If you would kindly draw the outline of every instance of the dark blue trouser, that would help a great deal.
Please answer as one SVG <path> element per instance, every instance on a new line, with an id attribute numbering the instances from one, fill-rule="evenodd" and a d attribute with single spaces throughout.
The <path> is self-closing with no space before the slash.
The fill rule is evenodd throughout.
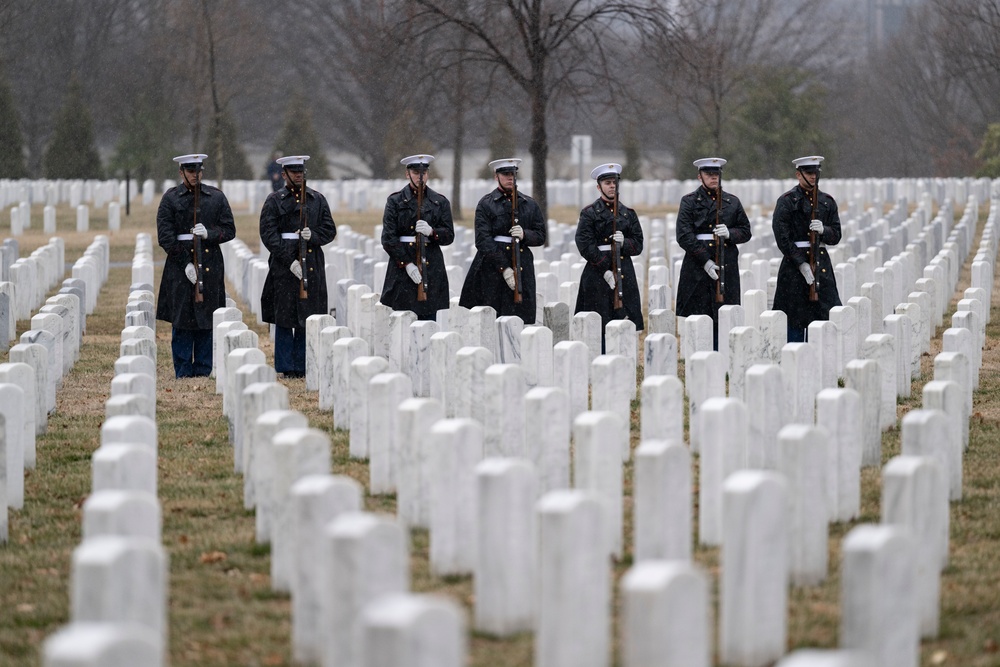
<path id="1" fill-rule="evenodd" d="M 787 343 L 800 342 L 805 342 L 805 338 L 806 328 L 792 328 L 790 325 L 787 330 Z"/>
<path id="2" fill-rule="evenodd" d="M 286 373 L 305 374 L 305 364 L 306 332 L 304 327 L 290 328 L 275 326 L 275 371 L 279 373 Z"/>
<path id="3" fill-rule="evenodd" d="M 210 376 L 212 368 L 213 346 L 212 330 L 186 330 L 173 327 L 172 332 L 171 348 L 176 378 Z"/>

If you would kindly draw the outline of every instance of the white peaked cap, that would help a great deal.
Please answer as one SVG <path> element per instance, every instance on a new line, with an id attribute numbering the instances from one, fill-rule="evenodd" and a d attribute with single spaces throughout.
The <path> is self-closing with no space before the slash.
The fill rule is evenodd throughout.
<path id="1" fill-rule="evenodd" d="M 503 158 L 489 162 L 488 166 L 496 172 L 503 169 L 512 169 L 517 170 L 519 165 L 522 160 L 517 158 Z"/>
<path id="2" fill-rule="evenodd" d="M 310 156 L 306 155 L 297 155 L 295 156 L 288 156 L 277 158 L 276 161 L 279 165 L 284 166 L 304 165 L 304 162 L 309 159 Z"/>
<path id="3" fill-rule="evenodd" d="M 171 158 L 176 162 L 182 165 L 187 164 L 200 164 L 209 156 L 206 154 L 186 154 Z"/>
<path id="4" fill-rule="evenodd" d="M 415 164 L 428 165 L 435 160 L 435 156 L 424 154 L 418 154 L 403 158 L 399 163 L 408 167 Z"/>
<path id="5" fill-rule="evenodd" d="M 622 165 L 615 163 L 605 163 L 594 168 L 591 173 L 591 179 L 598 179 L 603 176 L 608 175 L 620 175 L 622 171 Z"/>
<path id="6" fill-rule="evenodd" d="M 706 158 L 701 158 L 694 161 L 693 163 L 699 170 L 704 169 L 721 169 L 727 162 L 727 160 L 719 157 L 710 157 Z"/>
<path id="7" fill-rule="evenodd" d="M 814 156 L 808 156 L 796 158 L 792 161 L 796 168 L 811 166 L 819 166 L 825 157 L 813 155 Z"/>

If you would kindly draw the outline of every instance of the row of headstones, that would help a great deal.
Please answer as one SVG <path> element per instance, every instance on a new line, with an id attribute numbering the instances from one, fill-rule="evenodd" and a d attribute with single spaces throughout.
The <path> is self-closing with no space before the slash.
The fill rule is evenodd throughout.
<path id="1" fill-rule="evenodd" d="M 6 543 L 8 535 L 8 509 L 22 509 L 24 502 L 24 472 L 36 467 L 36 437 L 47 430 L 48 415 L 56 408 L 56 392 L 64 376 L 78 359 L 85 322 L 86 313 L 81 305 L 85 301 L 86 285 L 80 280 L 66 279 L 57 293 L 49 297 L 30 319 L 30 329 L 21 334 L 19 341 L 8 349 L 8 362 L 0 364 L 0 407 L 3 429 L 0 445 L 0 541 Z M 13 283 L 1 283 L 0 288 L 0 312 L 10 293 L 2 290 Z M 56 281 L 62 276 L 61 263 L 54 270 Z M 34 269 L 38 265 L 36 261 L 27 265 Z M 26 276 L 24 284 L 30 285 L 31 281 Z M 50 241 L 49 248 L 60 245 Z"/>
<path id="2" fill-rule="evenodd" d="M 402 432 L 406 434 L 402 439 L 404 443 L 410 443 L 412 451 L 399 456 L 402 466 L 397 494 L 401 519 L 406 515 L 406 508 L 410 506 L 412 499 L 405 489 L 423 484 L 426 488 L 423 502 L 427 503 L 427 496 L 444 502 L 444 507 L 439 507 L 430 500 L 430 508 L 424 511 L 430 514 L 430 528 L 432 569 L 441 573 L 454 573 L 438 559 L 443 557 L 447 560 L 449 556 L 459 563 L 469 561 L 468 552 L 462 553 L 458 546 L 475 543 L 475 531 L 469 531 L 470 525 L 475 525 L 468 515 L 467 508 L 477 506 L 469 503 L 470 485 L 468 481 L 470 468 L 483 457 L 483 442 L 482 427 L 472 420 L 449 420 L 453 437 L 457 437 L 457 444 L 442 454 L 437 454 L 438 450 L 426 434 L 429 425 L 432 432 L 439 424 L 444 428 L 443 411 L 434 399 L 411 399 L 399 406 L 399 422 L 406 422 L 411 425 L 402 427 Z M 597 454 L 588 454 L 586 428 L 589 420 L 597 420 L 598 424 L 590 425 L 598 431 L 594 441 L 602 443 L 606 450 L 595 461 L 582 464 L 578 458 L 576 466 L 578 480 L 585 475 L 580 470 L 585 469 L 594 479 L 589 480 L 597 490 L 597 494 L 606 510 L 608 505 L 618 510 L 604 513 L 605 518 L 621 514 L 621 497 L 616 498 L 606 492 L 617 487 L 620 496 L 621 480 L 621 463 L 620 459 L 622 447 L 606 444 L 622 442 L 627 443 L 627 433 L 620 428 L 620 420 L 614 415 L 595 417 L 593 412 L 579 419 L 576 426 L 578 457 L 593 456 L 597 458 Z M 513 572 L 501 568 L 494 572 L 476 570 L 477 576 L 477 628 L 493 632 L 499 632 L 497 626 L 478 625 L 480 616 L 501 624 L 514 623 L 512 632 L 525 629 L 524 625 L 518 625 L 503 613 L 511 609 L 510 601 L 511 595 L 510 587 L 512 579 L 524 581 L 524 574 L 521 570 L 526 558 L 530 559 L 534 548 L 527 546 L 527 553 L 511 553 L 512 536 L 509 532 L 496 537 L 497 543 L 489 542 L 486 546 L 486 553 L 498 554 L 494 560 L 507 564 L 514 564 Z M 690 463 L 681 466 L 688 476 L 686 483 L 675 474 L 650 485 L 655 498 L 653 502 L 648 501 L 650 495 L 646 494 L 647 502 L 642 502 L 643 490 L 637 490 L 636 525 L 641 526 L 651 525 L 663 528 L 662 532 L 668 536 L 658 538 L 661 543 L 671 544 L 671 534 L 675 543 L 684 539 L 685 535 L 690 535 Z M 746 411 L 739 402 L 732 399 L 721 399 L 723 406 L 716 418 L 702 417 L 712 422 L 721 437 L 713 439 L 731 448 L 745 430 L 746 418 L 738 419 L 732 413 L 734 409 Z M 831 390 L 835 395 L 827 398 L 835 409 L 822 411 L 832 416 L 831 426 L 837 426 L 843 424 L 857 424 L 860 410 L 860 399 L 856 393 L 851 390 Z M 496 519 L 498 508 L 523 507 L 531 505 L 522 498 L 513 498 L 508 494 L 491 506 L 491 510 L 480 509 L 479 516 L 487 515 L 503 525 L 510 525 L 510 520 Z M 931 437 L 919 442 L 932 443 L 955 443 L 956 436 L 953 432 L 942 438 L 947 428 L 943 419 L 936 415 L 932 415 L 937 421 L 937 428 L 930 429 Z M 401 378 L 405 383 L 405 377 L 399 376 L 393 378 L 393 374 L 375 375 L 370 382 L 373 394 L 379 384 Z M 662 498 L 663 489 L 680 489 L 683 502 L 676 500 L 663 503 Z M 703 470 L 705 474 L 702 480 L 702 488 L 712 488 L 707 478 L 712 467 L 704 461 L 715 457 L 703 452 Z M 854 413 L 850 415 L 844 407 L 836 409 L 836 405 L 846 400 L 841 396 L 853 396 Z M 352 365 L 352 373 L 364 373 L 364 366 L 371 364 L 371 359 L 358 359 Z M 498 404 L 493 406 L 499 412 L 510 414 L 516 412 L 518 408 L 510 404 Z M 494 597 L 491 597 L 488 582 L 504 581 L 504 589 L 502 593 L 493 590 Z M 540 412 L 550 419 L 558 423 L 560 419 L 558 410 L 549 409 Z M 860 465 L 860 456 L 856 456 L 853 475 L 856 489 L 860 487 L 858 477 Z M 545 438 L 545 444 L 541 448 L 547 450 L 548 456 L 558 457 L 558 448 L 548 446 L 551 441 Z M 677 390 L 677 399 L 673 402 L 677 409 L 675 423 L 681 423 L 681 401 Z M 605 542 L 613 542 L 620 533 L 620 519 L 611 531 L 611 537 Z M 452 530 L 445 530 L 442 538 L 441 522 L 434 523 L 435 514 L 443 519 L 445 527 L 450 520 Z M 637 554 L 645 550 L 640 544 L 644 533 L 642 529 L 637 529 Z M 819 489 L 819 494 L 823 495 L 826 488 L 825 483 L 807 485 L 810 490 Z M 498 605 L 501 611 L 491 609 L 489 602 L 499 596 L 503 603 Z M 529 582 L 523 588 L 518 585 L 517 590 L 530 599 L 530 594 L 523 592 L 533 590 Z M 675 508 L 671 517 L 663 517 L 662 506 Z M 839 433 L 841 439 L 849 443 L 857 441 L 848 433 Z M 824 455 L 814 460 L 819 462 L 820 470 L 824 470 L 826 465 L 825 450 Z M 686 524 L 677 520 L 677 511 L 688 516 Z M 422 423 L 421 429 L 425 432 L 414 433 L 412 424 Z M 643 641 L 651 642 L 656 637 L 662 636 L 660 632 L 655 632 Z M 445 491 L 441 491 L 441 477 L 446 478 L 445 484 L 452 484 Z M 467 478 L 464 482 L 456 477 L 464 468 Z M 928 432 L 929 428 L 925 423 L 918 429 L 918 433 Z M 706 411 L 706 415 L 712 415 L 716 409 L 709 404 Z M 815 441 L 822 436 L 810 433 L 807 440 Z M 568 452 L 568 437 L 566 437 L 562 452 Z M 420 451 L 432 452 L 421 461 Z M 522 488 L 524 484 L 523 480 L 517 483 L 509 482 L 518 488 Z M 378 465 L 373 455 L 370 462 L 373 469 Z M 415 462 L 419 471 L 407 470 Z M 686 546 L 686 558 L 690 559 L 690 546 Z M 674 450 L 686 454 L 686 448 L 680 447 Z M 581 627 L 579 622 L 573 622 L 569 627 Z M 676 382 L 676 378 L 659 378 L 663 380 Z M 676 510 L 678 506 L 683 507 L 685 502 L 687 506 L 686 510 Z M 817 473 L 815 469 L 808 473 L 814 478 Z M 702 507 L 710 504 L 702 497 Z M 481 548 L 486 538 L 479 536 Z M 493 614 L 501 614 L 501 620 L 497 621 Z M 797 452 L 802 446 L 796 445 L 791 448 Z M 571 580 L 575 581 L 580 578 L 577 572 Z M 637 479 L 641 479 L 643 474 L 637 470 Z M 479 506 L 490 501 L 480 499 Z M 494 396 L 504 396 L 502 389 Z M 415 474 L 418 479 L 415 484 L 411 477 Z M 652 378 L 646 382 L 654 383 L 658 378 Z M 525 462 L 524 466 L 534 469 L 535 467 Z M 681 557 L 675 553 L 664 557 Z M 807 499 L 816 507 L 814 498 Z M 651 537 L 649 542 L 657 542 L 657 538 Z M 650 513 L 643 518 L 643 511 Z M 637 467 L 641 465 L 637 455 Z M 948 394 L 961 396 L 952 391 Z M 709 450 L 717 445 L 708 445 Z M 522 613 L 524 607 L 517 607 Z M 790 463 L 794 457 L 788 456 Z M 683 489 L 688 489 L 687 493 L 683 494 Z M 853 504 L 858 505 L 857 497 Z M 421 472 L 425 477 L 420 480 Z M 529 408 L 523 410 L 530 413 Z M 589 539 L 593 542 L 593 534 Z M 480 603 L 483 609 L 480 613 Z M 653 415 L 657 412 L 650 410 Z M 645 453 L 640 449 L 639 454 Z M 528 535 L 533 531 L 527 530 Z M 439 489 L 436 494 L 434 488 Z M 574 621 L 581 619 L 574 617 Z M 841 464 L 838 469 L 844 468 Z M 352 413 L 352 426 L 354 421 Z"/>
<path id="3" fill-rule="evenodd" d="M 98 208 L 115 199 L 121 202 L 126 202 L 126 181 L 117 179 L 99 180 L 26 179 L 14 180 L 0 179 L 0 209 L 41 203 L 47 206 L 56 206 L 67 203 L 73 209 L 82 204 L 89 203 Z M 155 189 L 155 181 L 148 180 L 143 183 L 143 204 L 147 205 L 152 202 Z M 129 185 L 131 193 L 138 193 L 138 183 L 133 179 Z M 24 225 L 25 230 L 31 225 L 26 221 Z"/>
<path id="4" fill-rule="evenodd" d="M 226 333 L 227 337 L 233 335 L 231 334 L 227 334 Z M 362 364 L 358 364 L 358 366 L 364 365 Z M 953 391 L 952 393 L 954 393 Z M 280 554 L 280 551 L 279 552 Z"/>
<path id="5" fill-rule="evenodd" d="M 13 322 L 28 319 L 32 311 L 39 307 L 45 299 L 45 295 L 59 282 L 64 274 L 64 241 L 57 237 L 49 240 L 49 242 L 33 251 L 29 257 L 19 257 L 19 247 L 16 239 L 6 239 L 3 248 L 3 281 L 0 281 L 0 291 L 3 301 L 3 319 L 0 323 L 0 337 L 4 337 L 8 342 L 14 338 Z"/>
<path id="6" fill-rule="evenodd" d="M 988 193 L 990 182 L 986 179 L 824 179 L 824 189 L 846 204 L 865 206 L 875 201 L 891 201 L 902 196 L 914 200 L 925 193 L 937 201 L 948 199 L 963 199 L 972 193 Z M 122 180 L 1 180 L 0 184 L 0 209 L 19 203 L 69 204 L 73 208 L 87 201 L 98 207 L 114 199 L 126 201 L 126 183 Z M 371 181 L 362 178 L 348 181 L 310 181 L 310 185 L 327 195 L 331 208 L 357 211 L 382 208 L 387 196 L 405 186 L 405 180 Z M 675 205 L 683 195 L 699 187 L 699 182 L 691 180 L 645 180 L 622 182 L 622 200 L 633 207 Z M 790 180 L 726 180 L 725 187 L 739 196 L 746 205 L 772 205 L 779 195 L 795 184 Z M 228 180 L 225 184 L 227 196 L 233 203 L 246 202 L 252 213 L 271 190 L 269 182 Z M 579 182 L 553 179 L 548 185 L 549 203 L 555 205 L 577 206 Z M 470 179 L 462 182 L 463 201 L 475 201 L 494 185 L 492 181 Z M 129 183 L 130 191 L 141 197 L 143 205 L 150 205 L 155 197 L 156 181 L 148 179 L 142 183 L 141 194 L 135 181 Z M 451 192 L 451 181 L 434 179 L 430 184 L 441 192 Z M 161 192 L 177 184 L 172 179 L 161 182 Z M 530 195 L 530 182 L 524 182 L 521 187 Z"/>
<path id="7" fill-rule="evenodd" d="M 321 661 L 326 665 L 398 666 L 424 660 L 436 665 L 461 665 L 465 655 L 465 618 L 457 604 L 443 597 L 409 594 L 408 535 L 403 524 L 393 518 L 362 512 L 362 488 L 348 477 L 330 475 L 330 439 L 321 431 L 309 427 L 305 415 L 288 409 L 288 393 L 258 347 L 257 334 L 247 328 L 238 309 L 232 306 L 215 311 L 215 374 L 234 448 L 234 471 L 244 476 L 244 506 L 255 511 L 256 541 L 271 544 L 272 588 L 291 593 L 293 650 L 296 661 Z M 378 604 L 366 606 L 368 586 L 399 594 L 379 599 Z"/>
<path id="8" fill-rule="evenodd" d="M 120 356 L 116 361 L 99 446 L 92 455 L 92 490 L 82 507 L 82 542 L 73 550 L 70 583 L 70 622 L 48 638 L 43 646 L 44 667 L 85 667 L 166 664 L 168 640 L 168 554 L 161 541 L 162 511 L 157 495 L 156 346 L 152 331 L 144 325 L 126 325 L 121 334 Z M 150 285 L 132 284 L 126 306 L 126 319 L 136 304 L 154 302 Z M 139 234 L 136 241 L 135 256 L 152 254 L 152 243 L 149 234 Z"/>
<path id="9" fill-rule="evenodd" d="M 31 223 L 31 209 L 29 204 L 23 202 L 17 206 L 12 208 L 10 213 L 11 233 L 13 237 L 21 236 L 25 230 L 30 229 Z M 107 229 L 112 232 L 121 230 L 121 204 L 116 201 L 107 202 Z M 81 233 L 90 231 L 90 207 L 85 204 L 80 204 L 75 207 L 76 215 L 76 232 Z M 43 233 L 52 234 L 56 233 L 56 207 L 52 205 L 46 205 L 43 210 Z"/>
<path id="10" fill-rule="evenodd" d="M 953 444 L 963 440 L 961 425 L 964 423 L 967 430 L 967 419 L 960 421 L 954 420 L 955 414 L 960 414 L 959 407 L 964 403 L 963 396 L 966 392 L 962 390 L 958 384 L 938 379 L 935 386 L 928 386 L 925 390 L 927 403 L 939 406 L 948 410 L 948 417 L 944 418 L 936 414 L 932 417 L 939 422 L 938 428 L 934 429 L 924 426 L 920 429 L 921 433 L 931 431 L 936 435 L 927 442 L 952 443 L 949 449 L 953 451 L 957 448 Z M 861 421 L 856 409 L 854 414 L 845 418 L 834 418 L 832 425 L 843 423 L 857 424 Z M 952 356 L 956 359 L 960 359 L 962 355 L 958 354 L 948 355 L 947 353 L 936 361 L 941 363 L 935 363 L 936 368 L 949 368 L 951 359 L 944 359 L 943 356 Z M 856 456 L 854 467 L 854 477 L 856 481 L 860 465 L 860 456 Z M 833 409 L 825 412 L 835 415 L 844 415 L 844 410 Z M 833 400 L 835 404 L 843 400 L 839 395 L 829 397 L 828 400 Z M 803 374 L 813 376 L 819 376 L 815 368 Z M 988 245 L 993 242 L 989 240 L 990 233 L 984 237 L 984 245 Z M 960 470 L 960 465 L 951 465 L 952 477 L 955 469 Z M 716 424 L 728 423 L 732 420 L 718 419 Z M 849 436 L 845 438 L 848 442 L 853 442 L 858 439 Z M 948 458 L 951 454 L 939 455 L 942 460 Z M 499 411 L 504 411 L 506 406 L 497 406 Z M 855 406 L 860 406 L 860 399 L 854 401 Z M 805 355 L 805 358 L 814 358 L 818 355 Z M 743 428 L 737 427 L 736 432 L 743 432 Z M 949 432 L 946 437 L 941 437 L 945 431 Z M 876 381 L 873 385 L 877 388 L 880 384 Z M 703 483 L 703 488 L 709 488 L 708 484 Z M 782 385 L 780 381 L 776 386 L 780 389 Z M 804 351 L 804 343 L 803 348 L 799 348 L 799 352 Z M 760 392 L 761 395 L 766 395 L 766 392 Z M 845 455 L 846 460 L 852 458 Z M 726 441 L 733 441 L 729 437 Z M 958 486 L 960 490 L 960 476 Z M 368 364 L 368 359 L 363 361 Z M 496 395 L 502 395 L 501 391 Z M 962 377 L 960 373 L 957 377 Z M 870 363 L 866 365 L 871 367 Z M 971 394 L 971 388 L 968 393 Z M 354 421 L 352 413 L 352 422 Z"/>

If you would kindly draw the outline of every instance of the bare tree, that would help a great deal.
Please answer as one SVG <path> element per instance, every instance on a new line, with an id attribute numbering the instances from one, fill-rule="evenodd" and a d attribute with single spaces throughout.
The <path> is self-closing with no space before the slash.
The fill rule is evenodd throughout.
<path id="1" fill-rule="evenodd" d="M 822 64 L 831 65 L 842 59 L 840 48 L 834 39 L 836 32 L 821 27 L 829 24 L 820 3 L 790 2 L 786 0 L 677 0 L 675 16 L 678 24 L 676 35 L 652 35 L 649 48 L 655 68 L 653 78 L 667 95 L 675 101 L 677 111 L 687 119 L 687 123 L 708 134 L 712 150 L 722 152 L 725 141 L 725 127 L 760 73 L 769 69 L 789 68 L 807 71 Z"/>
<path id="2" fill-rule="evenodd" d="M 297 75 L 297 81 L 317 110 L 318 125 L 341 147 L 356 151 L 374 178 L 386 178 L 396 173 L 401 150 L 430 151 L 433 147 L 422 133 L 424 109 L 428 99 L 439 93 L 435 88 L 420 81 L 426 57 L 426 47 L 413 39 L 416 27 L 402 0 L 341 0 L 333 4 L 322 0 L 302 0 L 292 5 L 282 7 L 286 20 L 280 22 L 283 39 L 291 43 L 308 45 L 287 58 L 290 74 Z"/>
<path id="3" fill-rule="evenodd" d="M 595 70 L 609 71 L 607 44 L 626 39 L 629 32 L 655 25 L 666 27 L 668 23 L 663 3 L 652 0 L 615 0 L 598 4 L 581 0 L 504 0 L 498 3 L 479 0 L 408 0 L 423 9 L 426 17 L 440 25 L 455 25 L 473 37 L 467 49 L 467 61 L 484 67 L 501 70 L 527 97 L 530 128 L 529 152 L 533 160 L 532 175 L 533 195 L 545 215 L 547 211 L 546 173 L 549 150 L 547 121 L 555 101 L 562 95 L 571 95 L 594 81 Z"/>

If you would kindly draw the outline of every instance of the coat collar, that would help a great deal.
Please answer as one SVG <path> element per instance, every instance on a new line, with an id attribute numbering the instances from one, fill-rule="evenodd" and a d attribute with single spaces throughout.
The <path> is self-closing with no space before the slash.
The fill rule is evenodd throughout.
<path id="1" fill-rule="evenodd" d="M 184 183 L 179 183 L 176 187 L 179 196 L 190 195 L 192 191 L 188 190 L 188 189 Z M 212 196 L 212 189 L 208 188 L 204 183 L 199 183 L 200 196 Z"/>
<path id="2" fill-rule="evenodd" d="M 279 190 L 279 198 L 283 200 L 290 197 L 294 200 L 294 197 L 292 192 L 286 185 Z M 313 189 L 306 186 L 306 194 L 307 198 L 314 198 L 316 193 Z"/>
<path id="3" fill-rule="evenodd" d="M 424 201 L 429 201 L 436 205 L 440 203 L 441 195 L 429 187 L 425 185 L 424 190 Z M 416 199 L 416 195 L 411 186 L 408 184 L 400 190 L 400 195 L 403 201 L 407 203 Z"/>

